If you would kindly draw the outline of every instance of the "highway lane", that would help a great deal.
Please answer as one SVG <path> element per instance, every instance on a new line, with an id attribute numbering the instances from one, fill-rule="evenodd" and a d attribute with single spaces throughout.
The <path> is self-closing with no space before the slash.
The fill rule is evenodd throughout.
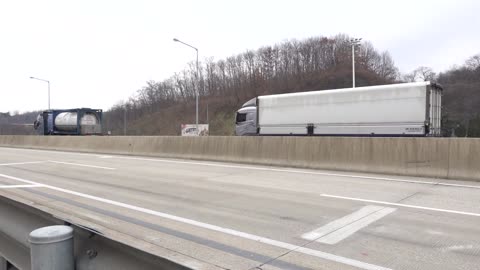
<path id="1" fill-rule="evenodd" d="M 199 269 L 325 269 L 476 269 L 480 261 L 480 183 L 472 182 L 311 170 L 197 161 L 20 149 L 0 148 L 0 195 L 26 200 L 45 211 L 66 216 L 77 223 L 93 228 L 112 238 L 116 237 L 152 253 L 168 257 Z"/>

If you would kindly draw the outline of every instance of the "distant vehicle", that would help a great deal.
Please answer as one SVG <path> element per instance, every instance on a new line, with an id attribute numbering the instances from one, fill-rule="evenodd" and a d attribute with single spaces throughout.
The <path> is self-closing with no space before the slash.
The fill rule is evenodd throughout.
<path id="1" fill-rule="evenodd" d="M 236 113 L 236 135 L 263 135 L 334 136 L 441 136 L 441 98 L 443 89 L 440 85 L 429 82 L 419 82 L 415 83 L 409 83 L 340 89 L 262 96 L 249 100 Z"/>
<path id="2" fill-rule="evenodd" d="M 195 128 L 187 128 L 185 131 L 185 133 L 192 134 L 196 134 L 197 133 L 197 129 Z"/>
<path id="3" fill-rule="evenodd" d="M 37 116 L 37 119 L 34 123 L 34 128 L 39 131 L 39 134 L 46 135 L 102 135 L 102 110 L 98 109 L 82 108 L 77 109 L 55 110 L 48 110 Z"/>
<path id="4" fill-rule="evenodd" d="M 198 131 L 197 129 L 197 125 L 195 124 L 182 124 L 181 127 L 181 136 L 208 136 L 209 134 L 209 125 L 207 124 L 198 124 Z"/>

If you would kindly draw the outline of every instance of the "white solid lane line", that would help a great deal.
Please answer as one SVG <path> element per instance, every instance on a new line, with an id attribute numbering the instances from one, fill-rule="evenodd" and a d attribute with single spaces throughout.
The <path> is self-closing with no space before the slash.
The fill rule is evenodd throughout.
<path id="1" fill-rule="evenodd" d="M 440 183 L 436 183 L 439 185 L 444 186 L 456 187 L 471 188 L 476 189 L 480 189 L 480 186 L 465 185 L 461 184 L 448 183 L 444 183 L 438 182 Z"/>
<path id="2" fill-rule="evenodd" d="M 406 179 L 386 177 L 380 177 L 364 175 L 347 174 L 337 173 L 330 173 L 318 171 L 311 171 L 292 169 L 281 169 L 270 167 L 262 167 L 227 164 L 197 161 L 193 161 L 156 158 L 144 158 L 136 156 L 112 155 L 113 156 L 99 154 L 74 152 L 33 149 L 20 148 L 0 147 L 0 149 L 18 150 L 48 153 L 62 154 L 69 155 L 90 156 L 99 158 L 135 160 L 144 161 L 161 162 L 168 163 L 185 164 L 206 166 L 243 169 L 250 170 L 268 171 L 279 172 L 304 174 L 339 177 L 374 180 L 409 183 L 416 184 L 436 185 L 443 186 L 465 188 L 480 189 L 480 185 L 470 185 L 447 183 L 436 181 L 426 181 Z"/>
<path id="3" fill-rule="evenodd" d="M 49 160 L 47 161 L 38 161 L 22 162 L 4 163 L 0 163 L 0 166 L 14 166 L 19 165 L 36 164 L 47 163 L 47 162 L 60 164 L 76 166 L 89 167 L 94 168 L 111 170 L 115 170 L 115 168 L 106 167 L 93 165 L 79 163 L 65 162 Z"/>
<path id="4" fill-rule="evenodd" d="M 344 264 L 366 270 L 391 270 L 391 269 L 340 256 L 312 249 L 307 248 L 292 244 L 271 239 L 243 232 L 206 223 L 201 222 L 156 211 L 107 199 L 57 187 L 43 184 L 28 180 L 8 175 L 0 174 L 0 177 L 2 177 L 34 185 L 39 184 L 46 188 L 70 194 L 100 202 L 156 216 L 206 229 L 223 233 L 262 243 L 281 248 L 305 254 L 319 258 Z"/>
<path id="5" fill-rule="evenodd" d="M 79 163 L 65 162 L 49 160 L 48 162 L 60 164 L 76 166 L 87 167 L 101 169 L 112 170 L 116 170 L 116 168 L 107 167 L 92 165 Z"/>
<path id="6" fill-rule="evenodd" d="M 303 234 L 302 238 L 312 241 L 313 240 L 323 243 L 330 244 L 335 244 L 348 237 L 363 228 L 396 210 L 395 208 L 391 208 L 373 205 L 367 205 L 355 212 L 341 218 L 333 221 L 311 232 Z"/>
<path id="7" fill-rule="evenodd" d="M 436 181 L 422 181 L 416 180 L 404 179 L 385 177 L 380 177 L 360 175 L 346 174 L 330 173 L 311 171 L 300 170 L 290 169 L 280 169 L 268 167 L 245 166 L 241 165 L 233 165 L 217 163 L 204 162 L 186 161 L 174 160 L 160 159 L 146 158 L 123 156 L 112 156 L 112 158 L 131 160 L 147 161 L 180 164 L 184 164 L 206 166 L 216 167 L 231 168 L 251 170 L 268 171 L 314 175 L 329 176 L 351 178 L 372 180 L 376 180 L 420 184 L 434 185 L 447 186 L 480 189 L 480 186 L 472 185 L 453 184 L 440 182 Z"/>
<path id="8" fill-rule="evenodd" d="M 48 161 L 31 161 L 29 162 L 20 162 L 8 163 L 4 163 L 0 164 L 0 166 L 13 166 L 17 165 L 34 164 L 45 163 Z"/>
<path id="9" fill-rule="evenodd" d="M 40 187 L 44 187 L 44 185 L 40 184 L 30 184 L 28 185 L 2 185 L 1 184 L 0 189 L 5 189 L 22 188 L 29 188 Z"/>
<path id="10" fill-rule="evenodd" d="M 480 217 L 480 213 L 477 213 L 460 211 L 444 209 L 428 207 L 418 206 L 406 204 L 397 203 L 393 203 L 389 202 L 373 200 L 357 198 L 341 196 L 326 194 L 320 194 L 320 196 L 325 197 L 339 199 L 347 200 L 364 202 L 380 204 L 385 205 L 395 206 L 407 208 L 411 208 L 431 211 L 442 212 L 446 213 L 462 215 Z"/>

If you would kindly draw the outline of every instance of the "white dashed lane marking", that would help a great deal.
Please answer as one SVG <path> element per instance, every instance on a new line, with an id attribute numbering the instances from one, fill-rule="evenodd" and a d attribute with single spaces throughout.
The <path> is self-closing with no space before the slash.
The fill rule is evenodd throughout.
<path id="1" fill-rule="evenodd" d="M 311 232 L 303 234 L 302 238 L 309 240 L 327 244 L 335 244 L 352 235 L 356 232 L 372 223 L 393 212 L 397 209 L 373 205 L 369 205 L 364 207 L 353 213 L 331 222 Z"/>

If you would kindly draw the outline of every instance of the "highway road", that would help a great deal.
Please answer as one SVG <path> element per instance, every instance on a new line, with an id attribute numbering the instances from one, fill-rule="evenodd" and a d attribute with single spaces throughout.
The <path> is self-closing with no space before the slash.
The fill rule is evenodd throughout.
<path id="1" fill-rule="evenodd" d="M 92 229 L 108 237 L 197 269 L 423 269 L 480 269 L 480 183 L 463 181 L 313 170 L 215 162 L 144 157 L 6 148 L 0 148 L 0 195 L 26 202 L 45 211 Z"/>

